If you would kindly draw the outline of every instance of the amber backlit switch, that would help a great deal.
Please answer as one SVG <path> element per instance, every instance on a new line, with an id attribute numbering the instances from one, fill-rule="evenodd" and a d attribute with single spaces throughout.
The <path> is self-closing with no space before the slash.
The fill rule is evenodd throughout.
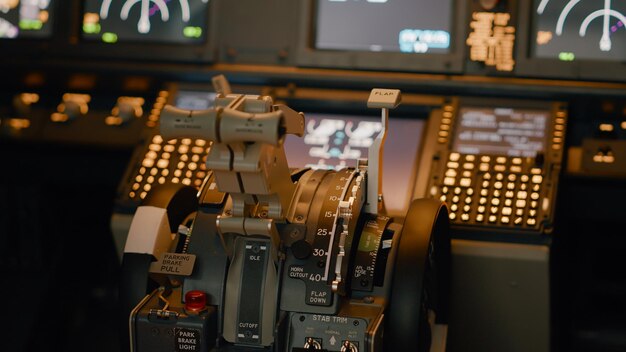
<path id="1" fill-rule="evenodd" d="M 57 111 L 51 115 L 51 119 L 53 122 L 62 123 L 69 122 L 79 117 L 87 114 L 89 109 L 88 105 L 91 99 L 91 96 L 87 94 L 82 94 L 64 93 L 62 102 L 57 106 Z"/>

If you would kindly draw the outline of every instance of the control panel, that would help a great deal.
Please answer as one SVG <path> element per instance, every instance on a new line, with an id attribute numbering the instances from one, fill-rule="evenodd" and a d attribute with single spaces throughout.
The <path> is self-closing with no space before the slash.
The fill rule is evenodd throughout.
<path id="1" fill-rule="evenodd" d="M 217 93 L 213 108 L 192 111 L 167 104 L 161 112 L 158 135 L 149 142 L 140 164 L 145 171 L 166 159 L 157 153 L 169 145 L 178 147 L 195 145 L 196 138 L 212 142 L 206 158 L 206 167 L 211 171 L 199 189 L 172 179 L 148 191 L 134 213 L 124 249 L 121 271 L 120 301 L 123 310 L 129 313 L 120 320 L 124 341 L 135 351 L 170 351 L 174 343 L 179 350 L 244 351 L 298 351 L 312 349 L 331 351 L 368 351 L 397 350 L 409 346 L 416 351 L 429 351 L 432 341 L 446 336 L 448 315 L 450 246 L 447 209 L 441 202 L 430 199 L 413 200 L 401 223 L 388 216 L 382 207 L 380 160 L 385 131 L 377 137 L 367 159 L 360 159 L 356 168 L 350 167 L 339 170 L 290 168 L 286 160 L 284 139 L 287 134 L 304 136 L 305 115 L 282 104 L 274 104 L 270 96 Z M 400 103 L 400 90 L 373 89 L 366 106 L 381 110 L 381 124 L 386 128 L 389 111 Z M 156 290 L 146 289 L 154 283 L 160 287 Z"/>
<path id="2" fill-rule="evenodd" d="M 118 211 L 132 213 L 138 205 L 148 194 L 154 186 L 168 183 L 185 185 L 199 188 L 207 175 L 206 160 L 210 143 L 203 139 L 195 139 L 185 138 L 165 140 L 157 130 L 162 109 L 167 104 L 192 110 L 205 109 L 212 105 L 215 95 L 209 85 L 205 86 L 189 88 L 175 83 L 166 84 L 166 89 L 160 91 L 150 111 L 142 137 L 142 142 L 137 145 L 124 176 L 121 180 L 117 193 L 116 206 Z"/>
<path id="3" fill-rule="evenodd" d="M 549 283 L 559 292 L 573 293 L 549 314 L 574 318 L 549 337 L 553 341 L 572 336 L 571 345 L 557 346 L 564 350 L 582 348 L 578 343 L 609 337 L 607 317 L 622 300 L 613 290 L 620 282 L 619 265 L 607 265 L 625 245 L 608 228 L 621 226 L 620 205 L 626 169 L 626 80 L 624 75 L 626 2 L 555 0 L 416 0 L 388 1 L 286 0 L 245 2 L 197 0 L 164 1 L 32 0 L 0 0 L 0 60 L 4 69 L 0 83 L 0 145 L 8 174 L 0 188 L 1 209 L 8 209 L 0 233 L 28 234 L 19 258 L 41 258 L 32 254 L 49 247 L 50 239 L 61 238 L 57 253 L 88 253 L 71 239 L 81 230 L 108 241 L 107 219 L 89 222 L 93 229 L 73 220 L 110 216 L 109 204 L 115 203 L 111 225 L 120 254 L 134 213 L 160 187 L 171 185 L 215 192 L 206 160 L 212 144 L 208 139 L 166 138 L 158 131 L 163 107 L 168 104 L 186 110 L 200 111 L 212 108 L 211 76 L 224 73 L 236 85 L 255 88 L 238 92 L 289 100 L 293 108 L 306 114 L 305 137 L 286 136 L 285 151 L 290 167 L 330 166 L 331 160 L 344 169 L 359 165 L 346 157 L 362 158 L 380 132 L 380 121 L 364 109 L 360 91 L 378 86 L 403 88 L 403 103 L 389 119 L 382 190 L 385 214 L 397 221 L 405 216 L 412 199 L 426 197 L 447 203 L 454 238 L 545 244 L 552 239 L 556 250 L 550 254 L 551 270 L 568 273 Z M 377 322 L 378 313 L 356 314 L 354 310 L 373 304 L 361 301 L 340 313 L 349 320 L 337 319 L 337 303 L 315 279 L 335 270 L 335 262 L 328 264 L 328 247 L 339 252 L 338 237 L 326 243 L 332 232 L 324 218 L 307 214 L 309 222 L 318 222 L 324 228 L 279 227 L 280 235 L 292 239 L 292 230 L 310 236 L 290 247 L 278 280 L 310 301 L 285 299 L 284 331 L 295 331 L 284 339 L 295 349 L 366 350 L 363 328 Z M 361 217 L 357 238 L 348 257 L 347 290 L 359 300 L 381 284 L 374 264 L 382 267 L 394 232 L 379 218 Z M 39 350 L 44 341 L 74 341 L 106 324 L 96 312 L 77 332 L 69 320 L 44 333 L 25 323 L 15 342 L 34 345 L 14 346 L 8 350 Z M 312 197 L 336 196 L 328 185 L 339 186 L 339 169 L 311 171 L 317 181 L 300 187 Z M 66 292 L 63 282 L 44 287 L 45 280 L 32 280 L 23 292 Z M 138 313 L 138 327 L 150 326 L 150 310 L 164 302 L 153 296 Z M 56 269 L 71 266 L 45 261 L 42 277 L 57 277 Z M 487 292 L 499 292 L 482 286 L 477 289 L 486 306 L 497 307 Z M 312 214 L 324 214 L 338 205 L 327 201 L 312 208 Z M 86 189 L 99 210 L 78 206 Z M 70 206 L 46 207 L 45 199 L 62 199 Z M 84 274 L 79 264 L 71 277 L 96 278 L 96 273 Z M 191 326 L 210 326 L 214 320 L 191 319 Z M 563 282 L 584 273 L 586 285 Z M 411 96 L 421 107 L 418 115 L 408 108 Z M 14 272 L 9 281 L 16 282 L 32 273 Z M 109 255 L 104 244 L 88 256 Z M 42 304 L 31 304 L 32 316 L 39 315 Z M 599 234 L 592 246 L 588 247 L 588 233 Z M 603 267 L 603 276 L 582 269 Z M 240 272 L 257 263 L 238 262 Z M 79 286 L 87 292 L 101 292 L 99 287 Z M 497 334 L 481 324 L 481 328 L 496 340 Z M 73 346 L 54 346 L 61 350 L 86 349 Z M 609 307 L 598 314 L 597 300 Z M 505 301 L 522 312 L 526 306 Z M 54 326 L 52 318 L 37 325 Z M 441 102 L 454 95 L 469 97 Z M 26 263 L 9 257 L 10 265 Z M 54 188 L 54 197 L 40 191 Z M 78 314 L 85 307 L 71 304 Z M 591 249 L 581 257 L 578 248 Z M 487 271 L 466 269 L 487 276 Z M 472 302 L 463 307 L 483 307 Z M 370 26 L 374 17 L 381 26 Z M 24 172 L 27 164 L 36 172 Z M 513 313 L 516 322 L 526 321 Z"/>
<path id="4" fill-rule="evenodd" d="M 133 148 L 139 140 L 146 126 L 154 125 L 154 115 L 152 108 L 159 98 L 156 84 L 152 84 L 146 79 L 115 77 L 108 78 L 77 74 L 65 76 L 59 73 L 59 77 L 32 75 L 23 78 L 27 83 L 17 84 L 0 97 L 0 141 L 33 142 L 72 145 L 92 146 L 102 148 L 125 149 Z"/>
<path id="5" fill-rule="evenodd" d="M 437 135 L 430 138 L 434 146 L 427 193 L 431 197 L 448 203 L 451 223 L 461 233 L 470 232 L 484 234 L 500 233 L 509 234 L 525 233 L 538 235 L 550 233 L 552 229 L 556 193 L 563 155 L 563 147 L 567 117 L 565 104 L 558 103 L 499 101 L 495 103 L 478 100 L 454 100 L 433 113 L 431 123 L 438 128 Z M 538 240 L 540 236 L 515 238 L 522 242 Z"/>
<path id="6" fill-rule="evenodd" d="M 142 156 L 138 167 L 131 172 L 128 182 L 123 183 L 131 188 L 120 190 L 130 201 L 139 201 L 145 198 L 153 185 L 162 184 L 169 182 L 200 187 L 206 174 L 206 156 L 208 149 L 206 140 L 198 139 L 194 141 L 187 139 L 164 141 L 161 135 L 155 133 Z"/>
<path id="7" fill-rule="evenodd" d="M 578 161 L 569 163 L 567 169 L 569 173 L 610 179 L 615 178 L 623 178 L 626 174 L 626 105 L 622 102 L 610 103 L 606 102 L 593 111 L 584 113 L 586 117 L 591 117 L 582 135 L 580 146 L 570 148 L 568 158 Z"/>

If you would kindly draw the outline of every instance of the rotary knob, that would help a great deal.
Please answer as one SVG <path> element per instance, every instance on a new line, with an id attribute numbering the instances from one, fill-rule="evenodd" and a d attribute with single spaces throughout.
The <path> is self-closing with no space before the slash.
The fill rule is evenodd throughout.
<path id="1" fill-rule="evenodd" d="M 308 337 L 304 346 L 305 349 L 316 350 L 320 350 L 322 349 L 321 345 L 318 341 L 311 337 Z"/>
<path id="2" fill-rule="evenodd" d="M 292 252 L 294 256 L 298 259 L 303 260 L 307 259 L 312 253 L 312 248 L 311 244 L 304 240 L 298 240 L 293 243 L 291 247 Z"/>
<path id="3" fill-rule="evenodd" d="M 349 341 L 350 340 L 344 340 L 341 347 L 341 352 L 358 352 L 358 349 L 355 344 Z"/>

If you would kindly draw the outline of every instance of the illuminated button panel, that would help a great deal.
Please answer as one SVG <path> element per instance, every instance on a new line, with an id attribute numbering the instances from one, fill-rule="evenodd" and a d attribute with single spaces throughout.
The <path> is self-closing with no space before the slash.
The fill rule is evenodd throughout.
<path id="1" fill-rule="evenodd" d="M 127 196 L 132 200 L 143 200 L 155 185 L 168 183 L 176 183 L 200 187 L 207 174 L 206 162 L 209 146 L 208 142 L 200 139 L 194 140 L 186 138 L 166 141 L 158 133 L 151 140 L 135 173 L 129 181 L 131 185 Z"/>
<path id="2" fill-rule="evenodd" d="M 554 151 L 559 151 L 563 149 L 566 121 L 567 116 L 565 111 L 557 111 L 554 125 L 554 129 L 552 133 L 551 146 Z"/>
<path id="3" fill-rule="evenodd" d="M 545 176 L 542 169 L 536 166 L 534 158 L 478 155 L 454 153 L 450 153 L 446 163 L 444 176 L 439 185 L 431 188 L 431 195 L 447 203 L 451 222 L 455 224 L 510 227 L 515 228 L 539 229 L 543 214 L 549 205 L 543 195 Z"/>
<path id="4" fill-rule="evenodd" d="M 156 127 L 158 121 L 163 108 L 167 102 L 170 93 L 166 90 L 164 90 L 159 92 L 157 99 L 155 101 L 148 117 L 148 121 L 146 122 L 146 126 L 152 128 Z"/>
<path id="5" fill-rule="evenodd" d="M 442 118 L 439 128 L 437 140 L 439 144 L 445 144 L 449 141 L 451 130 L 451 128 L 454 116 L 455 108 L 453 105 L 446 105 L 443 107 Z"/>

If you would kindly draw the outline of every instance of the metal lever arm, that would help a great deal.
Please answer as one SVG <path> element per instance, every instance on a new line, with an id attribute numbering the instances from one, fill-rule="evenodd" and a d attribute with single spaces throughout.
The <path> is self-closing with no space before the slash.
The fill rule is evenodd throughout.
<path id="1" fill-rule="evenodd" d="M 366 212 L 377 215 L 383 203 L 382 192 L 383 154 L 384 144 L 386 138 L 388 126 L 388 118 L 389 114 L 388 109 L 392 109 L 396 107 L 400 104 L 401 98 L 400 90 L 374 88 L 371 92 L 366 105 L 370 108 L 381 108 L 382 131 L 374 141 L 368 152 L 368 175 Z"/>

